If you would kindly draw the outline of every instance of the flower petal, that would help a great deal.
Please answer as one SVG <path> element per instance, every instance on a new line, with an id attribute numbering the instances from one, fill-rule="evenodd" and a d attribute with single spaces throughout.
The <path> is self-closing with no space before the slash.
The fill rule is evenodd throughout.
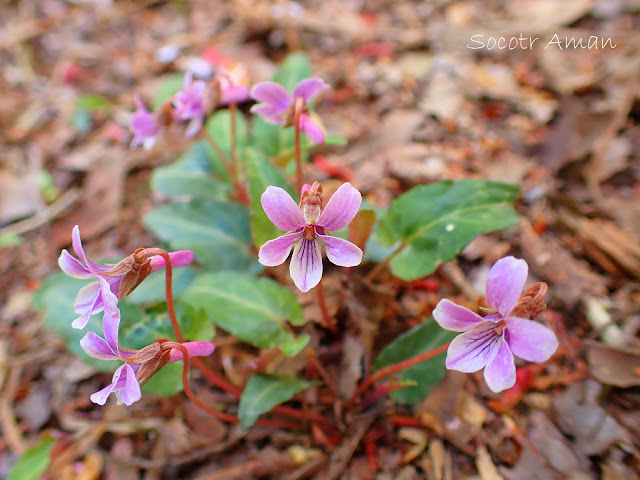
<path id="1" fill-rule="evenodd" d="M 270 123 L 278 125 L 283 125 L 284 119 L 282 116 L 283 110 L 278 107 L 275 107 L 269 104 L 263 103 L 254 105 L 250 109 L 251 113 L 259 115 L 264 120 Z"/>
<path id="2" fill-rule="evenodd" d="M 246 101 L 249 97 L 249 88 L 246 86 L 241 85 L 237 86 L 230 86 L 223 89 L 220 105 L 227 105 L 231 103 L 240 103 Z"/>
<path id="3" fill-rule="evenodd" d="M 456 304 L 448 299 L 440 300 L 432 314 L 436 321 L 443 329 L 456 332 L 464 332 L 486 320 L 479 315 L 466 308 Z"/>
<path id="4" fill-rule="evenodd" d="M 506 341 L 502 341 L 494 358 L 490 360 L 485 369 L 484 374 L 485 381 L 491 390 L 496 393 L 510 388 L 515 384 L 516 378 L 516 373 L 513 355 Z"/>
<path id="5" fill-rule="evenodd" d="M 195 357 L 201 357 L 208 356 L 212 354 L 215 348 L 214 344 L 209 342 L 201 341 L 196 341 L 194 342 L 188 342 L 181 344 L 186 348 L 190 358 Z M 167 363 L 171 363 L 183 360 L 183 355 L 182 351 L 176 348 L 172 348 L 170 351 L 170 357 Z"/>
<path id="6" fill-rule="evenodd" d="M 347 182 L 338 188 L 331 198 L 322 212 L 318 220 L 317 225 L 322 227 L 329 231 L 335 231 L 346 227 L 353 219 L 360 208 L 361 200 L 361 195 L 359 191 L 353 187 Z"/>
<path id="7" fill-rule="evenodd" d="M 300 130 L 306 134 L 311 141 L 318 145 L 323 144 L 325 139 L 325 134 L 321 127 L 316 123 L 306 114 L 301 114 L 299 119 L 300 123 Z"/>
<path id="8" fill-rule="evenodd" d="M 80 341 L 80 345 L 86 354 L 93 358 L 104 360 L 117 360 L 121 358 L 118 355 L 114 353 L 108 343 L 102 338 L 93 332 L 88 332 Z"/>
<path id="9" fill-rule="evenodd" d="M 505 320 L 506 326 L 506 339 L 513 354 L 525 360 L 532 362 L 543 362 L 549 359 L 556 350 L 558 346 L 558 341 L 553 331 L 539 323 L 526 319 L 514 317 L 507 317 Z"/>
<path id="10" fill-rule="evenodd" d="M 66 249 L 63 249 L 58 260 L 58 265 L 64 273 L 74 278 L 81 279 L 86 279 L 95 277 L 95 274 L 91 273 L 87 267 L 81 262 L 70 254 Z"/>
<path id="11" fill-rule="evenodd" d="M 259 261 L 262 265 L 272 267 L 282 264 L 288 257 L 294 242 L 304 234 L 300 231 L 289 234 L 286 234 L 272 240 L 268 241 L 260 247 L 259 254 Z"/>
<path id="12" fill-rule="evenodd" d="M 136 374 L 130 364 L 124 364 L 124 376 L 121 376 L 117 386 L 121 388 L 120 391 L 115 393 L 119 404 L 122 403 L 129 406 L 141 399 L 141 392 L 139 384 L 136 378 Z M 119 386 L 122 382 L 122 387 Z"/>
<path id="13" fill-rule="evenodd" d="M 191 138 L 196 135 L 201 128 L 204 122 L 204 116 L 198 115 L 191 119 L 185 131 L 186 138 Z"/>
<path id="14" fill-rule="evenodd" d="M 280 229 L 286 231 L 294 230 L 306 226 L 304 217 L 298 206 L 290 195 L 282 188 L 273 186 L 269 186 L 261 197 L 261 202 L 264 210 L 270 220 Z"/>
<path id="15" fill-rule="evenodd" d="M 290 274 L 295 284 L 302 292 L 306 292 L 317 285 L 321 279 L 323 270 L 320 243 L 318 239 L 314 237 L 313 239 L 309 240 L 303 237 L 296 243 L 290 265 Z"/>
<path id="16" fill-rule="evenodd" d="M 362 250 L 354 244 L 348 241 L 338 237 L 317 234 L 318 238 L 325 244 L 327 257 L 335 265 L 346 267 L 351 267 L 359 265 L 361 263 L 363 254 Z"/>
<path id="17" fill-rule="evenodd" d="M 118 305 L 118 297 L 111 291 L 111 287 L 107 280 L 100 276 L 98 279 L 100 283 L 100 294 L 104 308 L 103 323 L 103 332 L 106 340 L 113 351 L 119 352 L 118 333 L 121 314 Z"/>
<path id="18" fill-rule="evenodd" d="M 285 110 L 289 106 L 292 101 L 292 99 L 282 85 L 271 81 L 259 82 L 250 89 L 250 96 L 257 101 L 266 103 L 279 108 L 281 112 Z"/>
<path id="19" fill-rule="evenodd" d="M 331 87 L 322 79 L 318 77 L 312 77 L 303 80 L 298 83 L 294 89 L 292 93 L 292 98 L 303 98 L 305 102 L 307 102 L 322 91 Z"/>
<path id="20" fill-rule="evenodd" d="M 505 317 L 509 314 L 516 304 L 524 287 L 528 272 L 528 266 L 526 261 L 509 256 L 499 260 L 494 264 L 489 273 L 486 285 L 486 301 L 490 308 L 495 310 Z"/>
<path id="21" fill-rule="evenodd" d="M 74 302 L 74 311 L 81 315 L 72 322 L 72 328 L 79 329 L 83 329 L 86 325 L 91 315 L 101 312 L 103 308 L 100 293 L 100 286 L 99 282 L 93 282 L 80 289 Z"/>
<path id="22" fill-rule="evenodd" d="M 171 260 L 172 267 L 177 267 L 186 266 L 192 263 L 194 259 L 194 253 L 189 250 L 180 250 L 182 251 L 169 252 L 169 256 Z M 161 269 L 163 269 L 167 266 L 163 257 L 159 255 L 150 256 L 151 272 L 154 272 Z"/>
<path id="23" fill-rule="evenodd" d="M 493 322 L 483 322 L 471 329 L 459 335 L 452 341 L 447 353 L 446 364 L 446 368 L 468 373 L 478 371 L 487 365 L 493 358 L 496 354 L 502 341 L 502 336 L 498 335 L 495 330 L 496 326 Z"/>
<path id="24" fill-rule="evenodd" d="M 72 231 L 72 244 L 74 251 L 79 258 L 87 265 L 89 271 L 93 273 L 99 273 L 107 269 L 107 268 L 96 265 L 87 258 L 83 249 L 78 225 L 75 225 Z"/>

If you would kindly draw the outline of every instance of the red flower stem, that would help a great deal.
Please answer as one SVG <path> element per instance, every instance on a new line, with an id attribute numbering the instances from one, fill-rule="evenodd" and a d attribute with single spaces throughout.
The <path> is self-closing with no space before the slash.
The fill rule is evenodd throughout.
<path id="1" fill-rule="evenodd" d="M 239 181 L 234 163 L 235 151 L 235 140 L 232 139 L 231 148 L 232 162 L 229 162 L 229 160 L 213 137 L 211 135 L 205 127 L 204 129 L 205 133 L 205 137 L 209 144 L 212 148 L 231 177 L 236 193 L 238 200 L 245 205 L 250 205 L 250 199 L 244 186 Z M 232 122 L 232 130 L 235 130 L 235 122 Z"/>
<path id="2" fill-rule="evenodd" d="M 321 279 L 316 288 L 317 296 L 319 305 L 322 313 L 323 319 L 324 327 L 330 330 L 332 333 L 337 334 L 337 329 L 335 323 L 329 313 L 326 305 L 323 288 L 322 281 Z"/>
<path id="3" fill-rule="evenodd" d="M 141 253 L 148 255 L 160 255 L 165 261 L 166 283 L 165 281 L 166 292 L 167 308 L 173 331 L 177 339 L 180 343 L 185 343 L 185 338 L 181 331 L 179 324 L 177 320 L 172 292 L 172 264 L 170 256 L 165 250 L 157 248 L 150 248 Z M 193 365 L 210 381 L 219 388 L 237 398 L 241 396 L 241 390 L 231 384 L 206 367 L 204 363 L 199 358 L 193 358 Z"/>
<path id="4" fill-rule="evenodd" d="M 432 358 L 446 351 L 450 344 L 449 342 L 436 348 L 392 365 L 385 367 L 377 371 L 366 379 L 358 388 L 347 403 L 346 406 L 348 408 L 352 407 L 358 397 L 360 397 L 371 385 L 388 376 L 417 364 Z"/>
<path id="5" fill-rule="evenodd" d="M 303 183 L 302 163 L 301 156 L 301 150 L 300 127 L 300 121 L 301 107 L 297 105 L 294 111 L 295 144 L 296 173 L 297 192 L 300 193 L 302 189 Z"/>
<path id="6" fill-rule="evenodd" d="M 183 367 L 182 378 L 183 388 L 187 397 L 200 408 L 215 417 L 226 422 L 235 424 L 239 423 L 239 419 L 237 417 L 218 411 L 201 401 L 193 392 L 190 387 L 188 379 L 190 357 L 187 348 L 182 343 L 172 342 L 166 342 L 167 347 L 175 348 L 181 351 L 183 355 Z"/>
<path id="7" fill-rule="evenodd" d="M 157 248 L 149 248 L 140 253 L 148 256 L 153 255 L 159 255 L 165 260 L 166 268 L 166 291 L 167 307 L 172 327 L 177 339 L 180 343 L 184 343 L 185 339 L 182 333 L 176 317 L 172 292 L 172 264 L 170 256 L 165 250 Z M 200 358 L 196 357 L 190 360 L 196 368 L 212 383 L 219 388 L 229 394 L 239 399 L 242 394 L 242 390 L 225 380 L 205 365 Z M 312 414 L 306 414 L 292 408 L 283 406 L 277 406 L 270 411 L 294 418 L 308 419 L 315 422 L 324 423 L 332 423 L 330 420 L 320 415 Z M 256 424 L 267 426 L 278 426 L 291 429 L 292 426 L 297 427 L 290 423 L 288 424 L 275 420 L 266 420 L 259 419 Z"/>
<path id="8" fill-rule="evenodd" d="M 365 280 L 370 282 L 380 274 L 389 264 L 392 259 L 405 247 L 405 243 L 401 243 L 398 247 L 391 252 L 388 256 L 373 269 L 366 275 Z"/>

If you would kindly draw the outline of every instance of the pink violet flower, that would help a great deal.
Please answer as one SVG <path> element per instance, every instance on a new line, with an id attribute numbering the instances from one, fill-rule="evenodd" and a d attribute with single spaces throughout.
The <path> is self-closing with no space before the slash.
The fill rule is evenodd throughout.
<path id="1" fill-rule="evenodd" d="M 298 99 L 302 102 L 299 119 L 300 125 L 300 130 L 306 134 L 310 140 L 317 144 L 324 143 L 325 135 L 321 127 L 309 117 L 307 106 L 310 99 L 329 87 L 323 80 L 317 77 L 312 77 L 299 82 L 290 96 L 282 85 L 271 81 L 260 82 L 251 88 L 250 96 L 258 102 L 262 102 L 251 107 L 250 111 L 261 116 L 267 122 L 283 126 L 293 126 L 293 110 Z"/>
<path id="2" fill-rule="evenodd" d="M 135 148 L 141 144 L 145 150 L 151 149 L 155 144 L 157 140 L 157 136 L 161 130 L 161 126 L 157 116 L 148 110 L 142 102 L 139 95 L 136 94 L 134 99 L 137 109 L 131 118 L 130 125 L 130 129 L 134 136 L 131 143 L 131 148 Z"/>
<path id="3" fill-rule="evenodd" d="M 174 95 L 174 117 L 179 120 L 184 121 L 189 121 L 186 131 L 186 136 L 189 138 L 193 137 L 200 129 L 204 123 L 204 119 L 206 115 L 205 106 L 205 94 L 206 86 L 204 81 L 198 80 L 193 82 L 193 76 L 191 72 L 187 72 L 184 79 L 183 88 Z"/>
<path id="4" fill-rule="evenodd" d="M 96 279 L 97 281 L 88 284 L 81 288 L 74 303 L 75 312 L 81 315 L 72 322 L 72 327 L 78 329 L 85 328 L 90 316 L 104 311 L 103 324 L 104 334 L 110 344 L 118 345 L 118 330 L 120 319 L 120 312 L 117 305 L 119 300 L 120 286 L 124 275 L 112 276 L 104 273 L 113 269 L 113 265 L 98 265 L 89 260 L 83 249 L 78 225 L 72 230 L 72 243 L 73 249 L 79 259 L 75 258 L 65 248 L 61 253 L 58 263 L 63 272 L 74 278 L 81 279 Z M 194 259 L 193 252 L 187 250 L 168 253 L 174 267 L 189 265 Z M 165 260 L 159 256 L 152 256 L 149 260 L 149 273 L 165 268 Z"/>
<path id="5" fill-rule="evenodd" d="M 224 68 L 220 68 L 215 77 L 216 86 L 220 92 L 219 99 L 219 105 L 222 106 L 228 105 L 232 103 L 241 103 L 249 99 L 249 95 L 250 91 L 248 86 L 243 84 L 240 80 L 240 75 L 233 70 L 229 70 Z"/>
<path id="6" fill-rule="evenodd" d="M 166 364 L 183 360 L 183 352 L 175 347 L 165 351 L 161 351 L 161 344 L 155 344 L 140 350 L 123 350 L 116 344 L 109 342 L 92 332 L 88 332 L 79 343 L 87 355 L 97 359 L 106 360 L 119 360 L 125 362 L 114 373 L 111 384 L 90 396 L 91 401 L 97 404 L 104 405 L 111 393 L 115 394 L 118 403 L 130 406 L 141 398 L 140 386 L 143 384 Z M 197 341 L 182 343 L 191 357 L 211 355 L 215 347 L 211 342 Z"/>
<path id="7" fill-rule="evenodd" d="M 337 237 L 329 236 L 329 232 L 339 230 L 345 227 L 351 222 L 358 211 L 361 203 L 361 193 L 347 182 L 338 188 L 323 210 L 321 210 L 321 186 L 316 183 L 310 190 L 308 184 L 303 189 L 303 197 L 300 208 L 286 191 L 279 187 L 269 186 L 262 195 L 261 200 L 264 211 L 272 222 L 282 230 L 291 232 L 265 243 L 259 250 L 259 262 L 266 266 L 276 266 L 282 264 L 287 258 L 294 245 L 290 267 L 290 274 L 295 284 L 301 291 L 306 292 L 317 285 L 320 281 L 323 271 L 321 251 L 321 244 L 325 245 L 328 259 L 336 265 L 348 267 L 359 265 L 362 259 L 363 252 L 360 248 L 348 241 Z M 313 203 L 304 200 L 313 197 L 314 186 L 320 193 L 320 199 Z"/>
<path id="8" fill-rule="evenodd" d="M 494 312 L 484 318 L 473 312 L 446 299 L 440 300 L 433 313 L 434 318 L 443 329 L 462 333 L 454 339 L 448 349 L 446 361 L 446 368 L 468 373 L 475 372 L 483 368 L 485 381 L 492 391 L 497 392 L 510 388 L 516 383 L 516 373 L 514 355 L 531 362 L 543 362 L 549 359 L 558 347 L 557 338 L 551 330 L 534 321 L 509 315 L 517 304 L 528 274 L 528 266 L 526 261 L 509 256 L 498 260 L 490 270 L 486 285 L 486 302 Z"/>

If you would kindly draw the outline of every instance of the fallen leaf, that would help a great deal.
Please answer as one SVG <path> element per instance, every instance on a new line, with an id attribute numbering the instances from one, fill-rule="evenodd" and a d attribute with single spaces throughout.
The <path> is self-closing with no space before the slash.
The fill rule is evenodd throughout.
<path id="1" fill-rule="evenodd" d="M 587 359 L 590 371 L 594 378 L 607 385 L 611 385 L 624 388 L 640 385 L 640 355 L 636 352 L 629 350 L 611 347 L 601 343 L 590 340 L 584 340 L 583 342 L 586 347 Z"/>

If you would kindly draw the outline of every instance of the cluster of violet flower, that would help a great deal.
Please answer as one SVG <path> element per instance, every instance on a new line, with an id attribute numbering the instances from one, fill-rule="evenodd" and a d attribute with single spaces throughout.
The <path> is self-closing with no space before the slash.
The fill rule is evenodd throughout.
<path id="1" fill-rule="evenodd" d="M 528 273 L 526 261 L 505 256 L 490 269 L 486 290 L 486 300 L 492 312 L 483 317 L 444 298 L 439 302 L 432 315 L 442 328 L 462 333 L 450 343 L 446 361 L 446 368 L 471 373 L 484 368 L 484 377 L 489 388 L 496 392 L 512 387 L 516 381 L 514 355 L 531 362 L 545 362 L 557 350 L 558 342 L 553 331 L 532 320 L 545 308 L 542 302 L 546 287 L 535 297 L 528 291 L 521 295 Z M 215 348 L 210 342 L 188 342 L 177 348 L 175 343 L 161 339 L 140 350 L 129 350 L 118 345 L 120 314 L 117 302 L 133 290 L 148 274 L 165 267 L 165 260 L 152 249 L 139 249 L 116 265 L 98 265 L 87 259 L 81 243 L 77 225 L 72 234 L 73 248 L 80 261 L 64 250 L 59 259 L 60 268 L 71 277 L 97 280 L 79 290 L 74 307 L 79 316 L 71 326 L 84 329 L 91 315 L 103 312 L 103 338 L 90 331 L 80 342 L 87 355 L 100 359 L 120 360 L 124 363 L 115 372 L 111 384 L 91 396 L 92 401 L 103 405 L 112 392 L 119 402 L 130 405 L 141 397 L 140 386 L 167 363 L 183 360 L 182 347 L 192 356 L 208 356 Z M 318 285 L 323 274 L 322 245 L 330 262 L 343 267 L 352 267 L 361 264 L 363 252 L 357 245 L 329 234 L 349 225 L 361 206 L 361 193 L 348 182 L 340 186 L 324 207 L 322 185 L 315 182 L 303 186 L 299 205 L 283 188 L 269 186 L 261 197 L 262 208 L 274 225 L 287 233 L 262 245 L 258 254 L 259 262 L 266 266 L 276 266 L 284 263 L 293 249 L 289 270 L 295 286 L 305 293 Z M 163 127 L 172 121 L 189 121 L 186 132 L 190 138 L 200 130 L 206 117 L 214 108 L 247 100 L 249 96 L 259 102 L 250 109 L 268 122 L 286 127 L 293 126 L 302 131 L 316 144 L 324 143 L 324 132 L 309 112 L 308 102 L 328 86 L 322 79 L 314 77 L 303 80 L 295 87 L 291 95 L 278 83 L 262 81 L 251 88 L 236 84 L 230 75 L 221 72 L 208 85 L 187 74 L 182 88 L 156 113 L 150 113 L 136 96 L 137 112 L 132 116 L 131 129 L 134 135 L 132 146 L 152 147 Z M 193 262 L 193 253 L 188 250 L 168 253 L 173 266 L 184 266 Z"/>
<path id="2" fill-rule="evenodd" d="M 124 362 L 114 373 L 111 384 L 90 396 L 91 400 L 103 406 L 112 392 L 115 396 L 119 404 L 131 405 L 142 397 L 140 387 L 166 364 L 183 360 L 183 353 L 176 343 L 161 339 L 148 346 L 138 350 L 127 349 L 119 345 L 119 327 L 121 318 L 118 302 L 132 291 L 151 273 L 166 267 L 164 258 L 159 255 L 149 255 L 153 250 L 139 249 L 115 265 L 99 265 L 89 260 L 84 251 L 81 241 L 79 227 L 75 226 L 72 232 L 72 246 L 77 258 L 71 255 L 66 249 L 61 252 L 58 262 L 63 272 L 74 278 L 97 280 L 81 288 L 74 302 L 74 310 L 80 316 L 72 322 L 72 328 L 84 329 L 92 315 L 104 312 L 102 323 L 104 338 L 90 331 L 81 339 L 80 344 L 84 351 L 91 357 L 103 360 L 118 360 Z M 208 342 L 198 341 L 181 344 L 190 357 L 211 355 L 215 346 Z M 168 253 L 172 266 L 184 266 L 190 264 L 194 258 L 192 251 L 185 250 Z"/>
<path id="3" fill-rule="evenodd" d="M 132 149 L 142 144 L 144 149 L 152 149 L 164 127 L 174 122 L 188 122 L 185 133 L 188 138 L 194 137 L 201 129 L 207 115 L 217 108 L 233 104 L 241 103 L 251 98 L 261 103 L 254 105 L 250 111 L 259 115 L 267 122 L 285 127 L 294 126 L 294 122 L 298 121 L 298 127 L 316 144 L 324 144 L 325 134 L 320 125 L 309 116 L 308 104 L 310 100 L 328 87 L 324 80 L 314 77 L 303 80 L 294 88 L 291 96 L 280 84 L 270 81 L 261 82 L 250 88 L 241 84 L 230 71 L 221 69 L 208 84 L 201 80 L 194 80 L 192 72 L 187 72 L 184 78 L 182 89 L 174 95 L 154 114 L 147 109 L 137 94 L 135 98 L 136 110 L 130 121 L 130 128 L 134 136 L 131 145 Z"/>

